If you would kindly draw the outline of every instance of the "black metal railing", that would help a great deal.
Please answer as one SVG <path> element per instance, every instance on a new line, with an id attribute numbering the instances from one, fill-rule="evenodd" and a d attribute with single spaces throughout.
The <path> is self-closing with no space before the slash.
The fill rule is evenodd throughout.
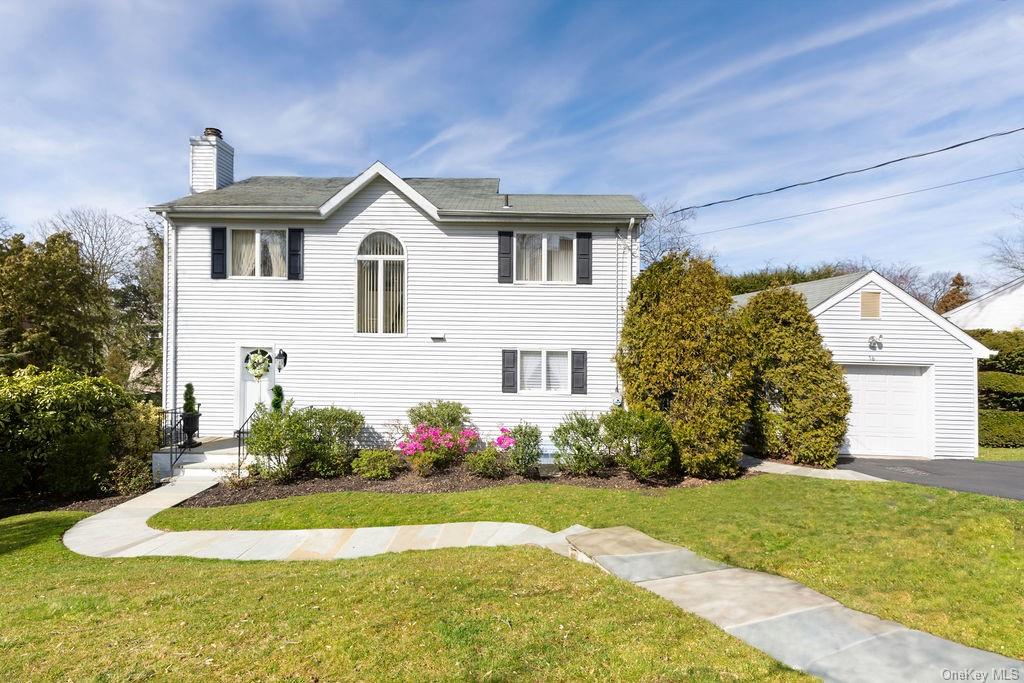
<path id="1" fill-rule="evenodd" d="M 169 447 L 169 465 L 168 476 L 173 475 L 173 469 L 186 450 L 185 445 L 185 436 L 183 426 L 183 412 L 181 408 L 177 407 L 163 411 L 164 415 L 161 437 L 161 447 Z"/>
<path id="2" fill-rule="evenodd" d="M 250 433 L 251 421 L 258 410 L 254 410 L 242 423 L 239 428 L 235 430 L 234 435 L 237 441 L 237 467 L 236 472 L 237 476 L 241 476 L 241 467 L 248 454 L 247 447 L 247 440 Z"/>

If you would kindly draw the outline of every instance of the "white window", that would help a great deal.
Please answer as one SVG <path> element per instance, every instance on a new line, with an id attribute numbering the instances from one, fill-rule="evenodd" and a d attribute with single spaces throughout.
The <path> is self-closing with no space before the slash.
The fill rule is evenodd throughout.
<path id="1" fill-rule="evenodd" d="M 285 278 L 287 274 L 287 231 L 272 229 L 230 229 L 230 276 L 235 277 L 272 277 Z"/>
<path id="2" fill-rule="evenodd" d="M 520 350 L 519 355 L 519 391 L 544 391 L 556 393 L 569 393 L 569 352 L 562 351 Z"/>
<path id="3" fill-rule="evenodd" d="M 521 282 L 575 282 L 575 235 L 571 233 L 539 233 L 517 233 L 515 237 L 515 280 Z"/>
<path id="4" fill-rule="evenodd" d="M 404 334 L 405 328 L 405 254 L 401 243 L 392 235 L 382 232 L 374 232 L 364 238 L 358 250 L 357 261 L 357 311 L 356 332 L 363 334 Z"/>

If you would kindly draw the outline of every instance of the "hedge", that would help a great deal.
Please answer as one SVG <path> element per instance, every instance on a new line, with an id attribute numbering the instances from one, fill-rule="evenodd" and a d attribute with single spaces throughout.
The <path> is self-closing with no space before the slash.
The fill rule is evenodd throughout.
<path id="1" fill-rule="evenodd" d="M 1004 331 L 995 331 L 988 329 L 968 330 L 971 336 L 989 348 L 998 352 L 994 357 L 979 360 L 979 369 L 983 371 L 998 371 L 1024 375 L 1024 330 Z"/>
<path id="2" fill-rule="evenodd" d="M 993 371 L 983 371 L 978 373 L 979 404 L 981 408 L 1012 411 L 1024 411 L 1024 376 L 1005 372 Z"/>
<path id="3" fill-rule="evenodd" d="M 1024 412 L 1016 412 L 993 410 L 979 410 L 979 445 L 986 447 L 1024 447 Z"/>

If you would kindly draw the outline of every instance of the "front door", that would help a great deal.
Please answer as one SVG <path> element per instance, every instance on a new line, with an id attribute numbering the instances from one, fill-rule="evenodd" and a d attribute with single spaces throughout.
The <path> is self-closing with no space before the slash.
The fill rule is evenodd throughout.
<path id="1" fill-rule="evenodd" d="M 271 396 L 271 388 L 275 382 L 275 371 L 272 350 L 267 348 L 247 347 L 241 349 L 239 365 L 240 376 L 238 401 L 239 411 L 237 424 L 241 425 L 252 413 L 255 409 L 257 404 L 262 402 L 269 407 Z M 257 381 L 247 367 L 254 355 L 263 356 L 270 359 L 269 368 L 266 373 Z"/>

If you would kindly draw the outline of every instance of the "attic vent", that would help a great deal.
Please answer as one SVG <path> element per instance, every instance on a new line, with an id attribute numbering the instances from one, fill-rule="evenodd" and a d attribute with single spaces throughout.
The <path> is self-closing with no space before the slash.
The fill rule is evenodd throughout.
<path id="1" fill-rule="evenodd" d="M 861 293 L 861 318 L 880 318 L 880 292 L 865 291 Z"/>

